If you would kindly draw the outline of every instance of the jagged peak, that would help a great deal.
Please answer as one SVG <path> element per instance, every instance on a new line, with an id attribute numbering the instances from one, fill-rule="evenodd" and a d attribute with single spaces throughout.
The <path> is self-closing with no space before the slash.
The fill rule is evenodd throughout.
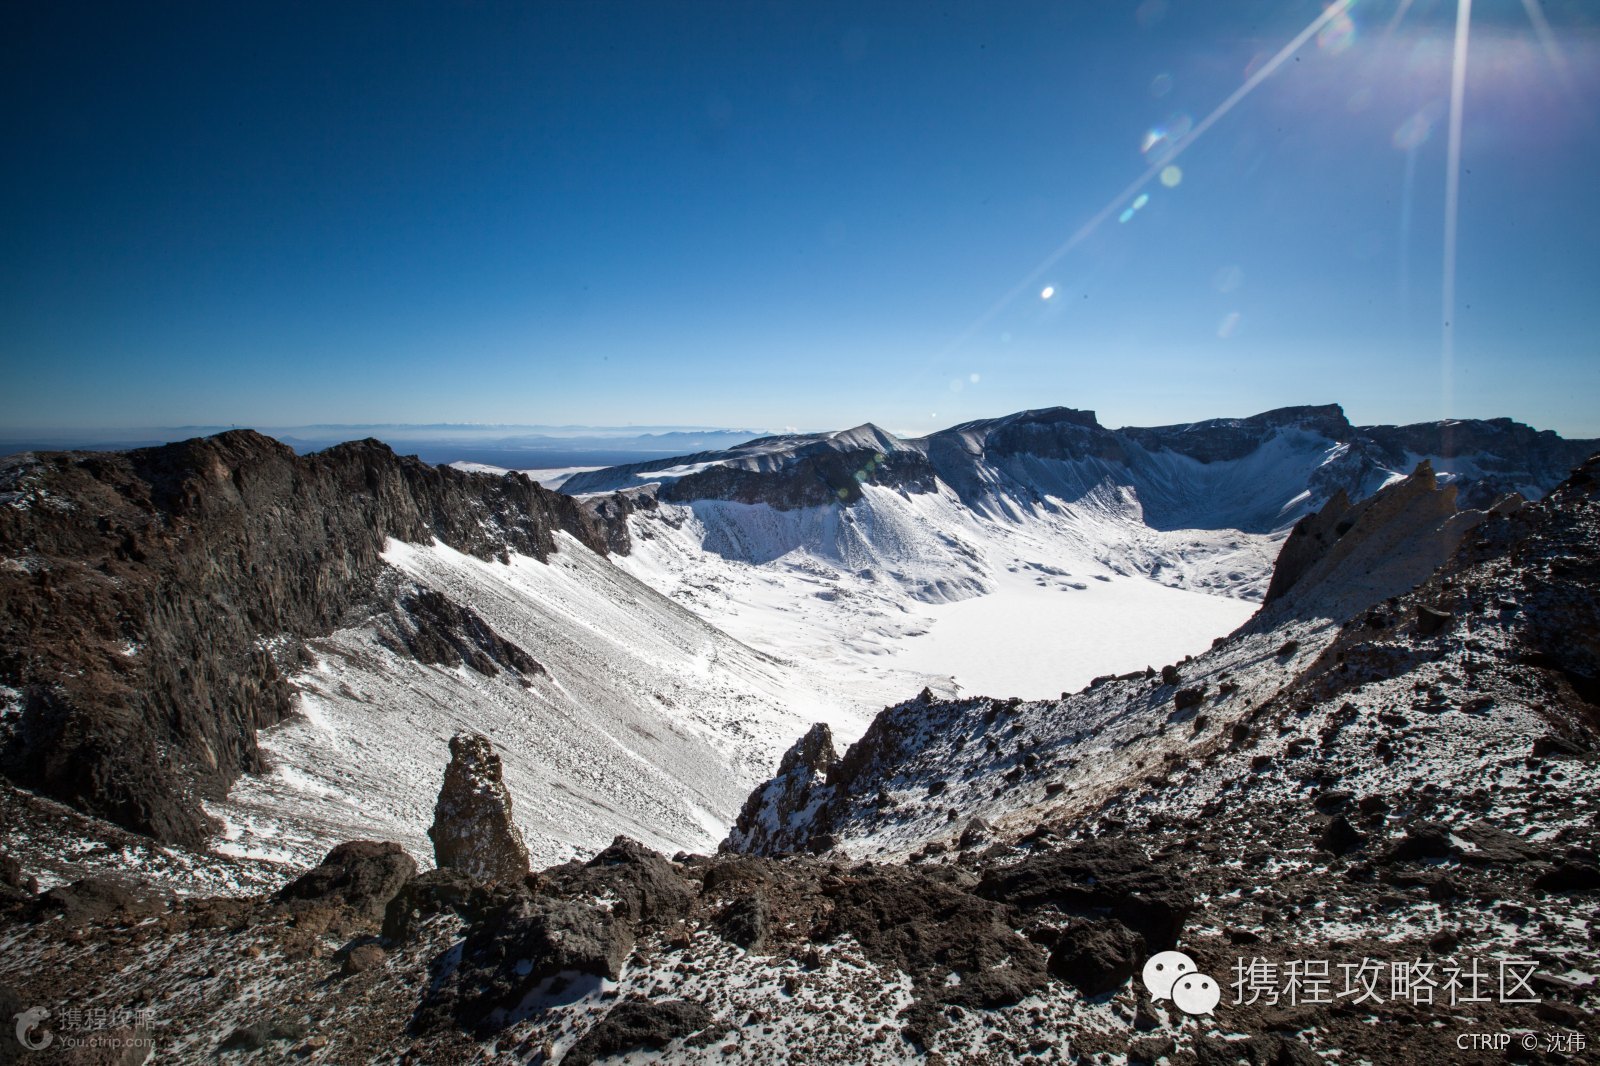
<path id="1" fill-rule="evenodd" d="M 829 436 L 829 440 L 838 445 L 868 448 L 884 451 L 898 450 L 903 446 L 899 438 L 873 423 L 868 422 L 849 429 L 837 431 Z"/>

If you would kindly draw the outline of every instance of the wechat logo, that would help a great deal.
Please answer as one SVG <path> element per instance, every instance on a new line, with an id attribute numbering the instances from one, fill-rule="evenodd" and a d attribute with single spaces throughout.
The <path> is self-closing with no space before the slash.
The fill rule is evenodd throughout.
<path id="1" fill-rule="evenodd" d="M 1180 951 L 1165 951 L 1152 956 L 1146 963 L 1142 972 L 1142 979 L 1153 1001 L 1169 999 L 1183 1012 L 1192 1016 L 1211 1015 L 1221 999 L 1220 987 L 1215 978 L 1199 972 L 1193 959 Z"/>

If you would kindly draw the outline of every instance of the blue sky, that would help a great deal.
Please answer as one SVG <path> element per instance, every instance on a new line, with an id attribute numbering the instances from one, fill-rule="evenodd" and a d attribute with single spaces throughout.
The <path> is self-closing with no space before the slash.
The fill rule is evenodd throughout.
<path id="1" fill-rule="evenodd" d="M 1165 423 L 1337 400 L 1358 423 L 1506 415 L 1573 436 L 1600 436 L 1600 8 L 1561 0 L 1476 0 L 1466 70 L 1452 363 L 1445 373 L 1442 327 L 1447 136 L 1456 0 L 1355 1 L 1187 147 L 1123 222 L 1129 186 L 1325 9 L 1321 2 L 725 3 L 10 5 L 0 19 L 5 161 L 0 181 L 0 429 L 333 422 L 653 423 L 820 429 L 872 421 L 905 432 L 1054 403 L 1096 409 L 1107 425 Z"/>

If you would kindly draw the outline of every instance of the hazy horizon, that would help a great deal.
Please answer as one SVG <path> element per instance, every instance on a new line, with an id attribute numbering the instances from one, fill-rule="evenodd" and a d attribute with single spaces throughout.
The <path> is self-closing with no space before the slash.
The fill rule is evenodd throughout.
<path id="1" fill-rule="evenodd" d="M 764 427 L 758 426 L 619 425 L 450 423 L 327 423 L 292 426 L 209 424 L 178 426 L 84 427 L 43 427 L 25 431 L 0 425 L 0 447 L 21 442 L 38 445 L 96 447 L 176 441 L 238 429 L 250 429 L 294 444 L 321 447 L 370 435 L 394 445 L 413 444 L 434 446 L 500 444 L 539 448 L 548 441 L 548 450 L 575 443 L 594 448 L 613 440 L 628 446 L 620 450 L 643 453 L 645 441 L 671 445 L 687 440 L 685 450 L 706 450 L 768 435 L 830 433 L 849 429 L 855 426 Z M 1092 410 L 1099 423 L 1109 429 L 1152 428 L 1218 420 L 1247 419 L 1276 409 L 1240 413 L 1218 414 L 1177 423 L 1113 422 Z M 867 420 L 901 438 L 920 438 L 974 420 L 1003 417 L 1019 412 L 1007 411 L 937 426 L 909 429 Z M 1331 401 L 1288 406 L 1340 406 L 1352 426 L 1409 425 L 1437 421 L 1431 418 L 1379 423 L 1354 416 L 1345 405 Z M 1552 430 L 1567 439 L 1590 439 L 1504 413 L 1485 418 L 1510 418 L 1539 430 Z M 729 437 L 714 443 L 694 443 L 696 438 Z"/>

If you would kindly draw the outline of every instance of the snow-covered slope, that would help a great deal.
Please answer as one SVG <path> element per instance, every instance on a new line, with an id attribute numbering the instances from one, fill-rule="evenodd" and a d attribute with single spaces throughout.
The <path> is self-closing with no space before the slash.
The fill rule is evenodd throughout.
<path id="1" fill-rule="evenodd" d="M 300 692 L 296 718 L 262 734 L 270 772 L 241 779 L 224 802 L 209 808 L 227 822 L 219 849 L 313 865 L 334 841 L 362 836 L 400 841 L 427 865 L 433 857 L 427 836 L 451 734 L 466 729 L 489 736 L 501 752 L 516 814 L 536 866 L 594 852 L 621 831 L 666 851 L 709 848 L 721 837 L 748 788 L 770 771 L 777 752 L 813 719 L 834 722 L 845 735 L 859 734 L 871 712 L 916 680 L 900 675 L 877 689 L 753 650 L 663 597 L 563 533 L 547 563 L 514 554 L 508 563 L 481 560 L 446 547 L 390 540 L 383 557 L 405 587 L 433 590 L 474 613 L 495 634 L 533 656 L 542 670 L 502 670 L 489 677 L 463 664 L 427 664 L 394 648 L 381 622 L 365 621 L 312 643 L 316 664 L 294 678 Z"/>
<path id="2" fill-rule="evenodd" d="M 634 550 L 617 564 L 754 647 L 803 658 L 821 669 L 852 673 L 871 684 L 905 672 L 935 676 L 938 692 L 983 691 L 1039 697 L 1075 688 L 1105 670 L 1123 670 L 1201 650 L 1252 614 L 1254 602 L 1184 589 L 1253 576 L 1268 568 L 1275 545 L 1266 537 L 1230 531 L 1175 533 L 1147 529 L 1094 500 L 1044 511 L 1035 520 L 990 519 L 966 507 L 946 488 L 918 495 L 866 484 L 855 506 L 780 510 L 767 505 L 702 500 L 633 514 Z"/>

